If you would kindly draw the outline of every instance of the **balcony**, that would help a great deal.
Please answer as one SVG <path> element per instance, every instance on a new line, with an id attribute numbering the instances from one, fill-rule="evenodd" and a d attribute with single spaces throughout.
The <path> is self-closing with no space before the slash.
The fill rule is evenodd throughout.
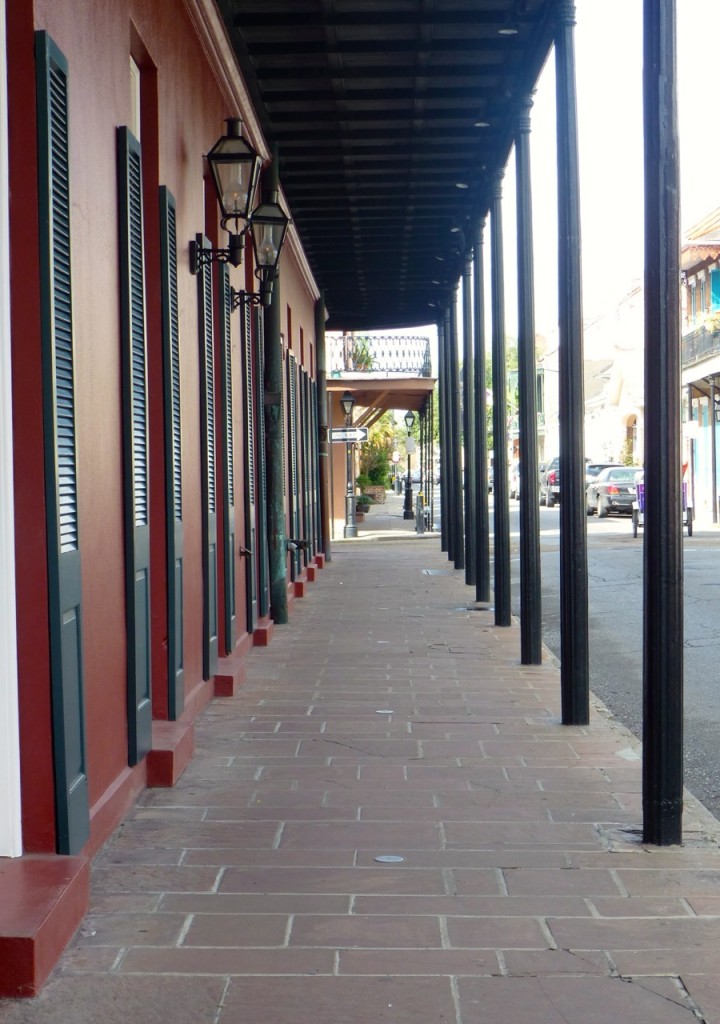
<path id="1" fill-rule="evenodd" d="M 704 323 L 682 336 L 682 368 L 686 369 L 712 356 L 720 354 L 720 318 L 717 313 L 706 319 Z"/>
<path id="2" fill-rule="evenodd" d="M 429 338 L 421 336 L 365 335 L 347 333 L 340 335 L 328 333 L 326 340 L 329 377 L 336 379 L 360 374 L 375 377 L 432 377 L 430 344 Z"/>

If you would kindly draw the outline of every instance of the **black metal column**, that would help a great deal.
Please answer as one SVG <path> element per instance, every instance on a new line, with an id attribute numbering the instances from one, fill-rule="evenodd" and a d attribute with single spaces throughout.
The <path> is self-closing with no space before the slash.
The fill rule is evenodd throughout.
<path id="1" fill-rule="evenodd" d="M 328 404 L 327 391 L 327 370 L 325 340 L 325 324 L 326 314 L 324 298 L 322 294 L 315 304 L 315 346 L 317 366 L 318 396 L 319 493 L 321 549 L 327 561 L 331 561 L 330 508 L 330 456 Z"/>
<path id="2" fill-rule="evenodd" d="M 437 323 L 438 341 L 438 368 L 439 434 L 440 480 L 441 551 L 447 552 L 448 548 L 448 524 L 449 520 L 447 496 L 448 468 L 448 459 L 447 455 L 448 437 L 446 426 L 446 416 L 448 401 L 447 388 L 445 376 L 446 353 L 445 348 L 445 323 L 444 319 Z"/>
<path id="3" fill-rule="evenodd" d="M 445 414 L 445 427 L 446 477 L 445 484 L 447 523 L 447 551 L 449 560 L 454 562 L 457 539 L 456 534 L 456 506 L 458 502 L 458 496 L 456 476 L 456 456 L 453 395 L 454 383 L 451 329 L 451 308 L 449 304 L 445 312 L 443 335 L 445 394 L 447 398 Z"/>
<path id="4" fill-rule="evenodd" d="M 451 483 L 453 524 L 453 559 L 455 569 L 464 569 L 464 544 L 463 519 L 461 445 L 462 420 L 460 406 L 460 383 L 457 323 L 457 283 L 450 307 L 450 322 L 448 356 L 448 372 L 450 383 L 451 417 L 451 442 L 453 454 L 452 479 Z"/>
<path id="5" fill-rule="evenodd" d="M 682 840 L 683 780 L 683 568 L 681 486 L 679 252 L 680 248 L 678 151 L 676 93 L 676 0 L 644 0 L 645 268 L 645 467 L 643 733 L 643 841 L 665 846 Z"/>
<path id="6" fill-rule="evenodd" d="M 585 494 L 582 290 L 577 121 L 574 43 L 575 4 L 570 0 L 559 3 L 556 51 L 558 170 L 559 333 L 560 499 L 560 577 L 562 722 L 581 726 L 589 722 L 589 685 L 587 519 Z"/>
<path id="7" fill-rule="evenodd" d="M 531 184 L 529 143 L 531 99 L 527 97 L 518 125 L 515 144 L 516 164 L 518 289 L 518 357 L 520 468 L 520 597 L 521 619 L 521 663 L 526 664 L 542 664 L 541 573 L 539 527 L 536 363 L 535 352 L 534 282 Z"/>
<path id="8" fill-rule="evenodd" d="M 475 418 L 473 352 L 472 269 L 471 253 L 469 251 L 465 260 L 462 283 L 463 309 L 463 371 L 462 375 L 463 403 L 464 482 L 465 516 L 465 581 L 467 585 L 475 586 L 477 573 L 476 554 L 476 479 Z"/>
<path id="9" fill-rule="evenodd" d="M 490 549 L 489 542 L 490 526 L 488 497 L 486 363 L 484 271 L 484 234 L 485 220 L 478 223 L 475 240 L 473 270 L 474 340 L 475 347 L 474 360 L 476 484 L 476 601 L 486 603 L 490 601 Z"/>
<path id="10" fill-rule="evenodd" d="M 510 538 L 507 451 L 507 416 L 506 371 L 504 289 L 502 215 L 502 174 L 499 174 L 494 186 L 491 204 L 492 375 L 493 397 L 493 488 L 494 510 L 494 585 L 495 625 L 510 626 L 511 616 Z"/>

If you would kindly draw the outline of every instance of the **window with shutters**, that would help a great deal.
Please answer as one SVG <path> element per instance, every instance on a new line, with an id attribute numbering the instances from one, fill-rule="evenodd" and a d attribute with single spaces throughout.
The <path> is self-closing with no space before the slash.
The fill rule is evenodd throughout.
<path id="1" fill-rule="evenodd" d="M 42 348 L 48 579 L 48 618 L 51 658 L 51 690 L 57 851 L 62 854 L 78 853 L 89 836 L 89 813 L 85 734 L 82 618 L 75 412 L 75 359 L 72 310 L 71 217 L 69 166 L 69 100 L 67 60 L 44 31 L 35 33 L 37 115 L 41 333 Z"/>
<path id="2" fill-rule="evenodd" d="M 123 381 L 124 498 L 126 604 L 128 716 L 128 763 L 133 766 L 150 751 L 152 724 L 151 690 L 149 485 L 147 368 L 145 310 L 145 285 L 141 145 L 125 126 L 117 130 L 120 263 L 121 346 Z"/>
<path id="3" fill-rule="evenodd" d="M 223 592 L 224 614 L 224 632 L 225 654 L 231 653 L 234 647 L 236 630 L 235 563 L 235 455 L 233 409 L 233 379 L 231 317 L 232 300 L 228 266 L 222 263 L 219 267 L 219 307 L 221 356 L 220 360 L 222 397 L 220 405 L 222 424 L 219 432 L 222 440 L 222 468 L 224 499 L 222 510 L 222 534 L 224 581 Z"/>
<path id="4" fill-rule="evenodd" d="M 183 606 L 183 537 L 181 420 L 176 211 L 174 198 L 166 187 L 160 187 L 162 344 L 163 354 L 163 407 L 165 475 L 165 523 L 167 566 L 167 617 L 168 715 L 171 720 L 178 719 L 184 707 Z"/>
<path id="5" fill-rule="evenodd" d="M 212 678 L 217 668 L 218 644 L 217 483 L 215 401 L 216 397 L 214 353 L 214 327 L 212 281 L 212 264 L 204 262 L 197 277 L 200 373 L 201 439 L 201 481 L 202 503 L 201 512 L 203 547 L 203 675 L 206 680 Z M 199 234 L 196 239 L 199 248 L 209 248 L 209 240 Z"/>

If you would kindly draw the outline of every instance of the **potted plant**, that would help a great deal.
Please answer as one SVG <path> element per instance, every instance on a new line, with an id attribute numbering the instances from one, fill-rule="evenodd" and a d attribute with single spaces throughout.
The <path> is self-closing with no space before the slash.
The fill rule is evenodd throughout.
<path id="1" fill-rule="evenodd" d="M 364 513 L 369 511 L 370 501 L 368 497 L 365 493 L 365 488 L 370 485 L 370 479 L 367 474 L 361 473 L 356 477 L 356 485 L 360 490 L 360 494 L 356 496 L 355 502 L 356 512 Z"/>

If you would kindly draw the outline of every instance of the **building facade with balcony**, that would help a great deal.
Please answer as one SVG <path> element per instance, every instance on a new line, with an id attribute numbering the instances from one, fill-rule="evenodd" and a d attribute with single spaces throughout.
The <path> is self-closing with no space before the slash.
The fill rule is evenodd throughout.
<path id="1" fill-rule="evenodd" d="M 717 524 L 719 516 L 717 428 L 720 409 L 720 207 L 691 228 L 682 249 L 681 266 L 681 285 L 683 328 L 682 337 L 682 381 L 684 392 L 683 428 L 684 432 L 684 460 L 688 467 L 687 476 L 696 515 Z"/>

